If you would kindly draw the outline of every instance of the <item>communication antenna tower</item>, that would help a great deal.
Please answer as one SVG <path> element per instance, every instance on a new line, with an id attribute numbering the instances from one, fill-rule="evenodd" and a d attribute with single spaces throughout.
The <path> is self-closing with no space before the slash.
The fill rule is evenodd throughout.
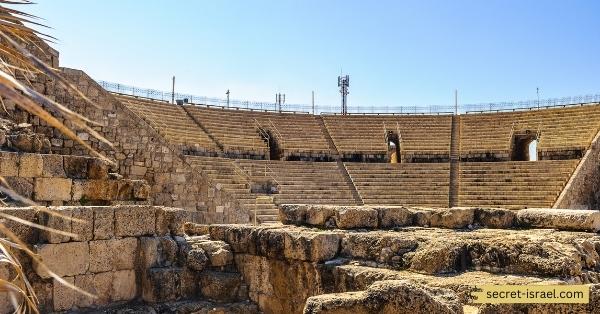
<path id="1" fill-rule="evenodd" d="M 349 93 L 348 89 L 349 87 L 349 75 L 344 75 L 346 76 L 338 76 L 338 87 L 340 87 L 341 99 L 341 113 L 345 115 L 346 113 L 347 115 L 347 96 Z"/>
<path id="2" fill-rule="evenodd" d="M 278 111 L 281 112 L 282 110 L 281 108 L 283 103 L 285 103 L 285 94 L 277 93 L 276 96 L 276 104 L 278 107 Z"/>

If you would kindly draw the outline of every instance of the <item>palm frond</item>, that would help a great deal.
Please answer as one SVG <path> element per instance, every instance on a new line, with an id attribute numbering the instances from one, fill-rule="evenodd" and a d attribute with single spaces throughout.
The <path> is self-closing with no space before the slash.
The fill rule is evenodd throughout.
<path id="1" fill-rule="evenodd" d="M 53 80 L 68 91 L 82 99 L 91 106 L 99 107 L 95 104 L 73 85 L 59 74 L 59 71 L 40 59 L 37 55 L 47 57 L 43 47 L 43 42 L 52 42 L 57 39 L 29 26 L 48 29 L 37 16 L 6 6 L 33 4 L 28 0 L 0 0 L 0 103 L 5 112 L 4 100 L 9 100 L 22 109 L 39 118 L 88 150 L 91 154 L 100 158 L 114 166 L 114 162 L 95 150 L 88 144 L 77 136 L 75 132 L 60 121 L 56 116 L 60 117 L 104 143 L 112 147 L 111 143 L 91 127 L 99 124 L 73 111 L 38 92 L 33 87 L 31 81 L 40 76 L 45 76 Z M 0 238 L 0 266 L 5 265 L 14 271 L 13 278 L 0 278 L 0 291 L 8 292 L 15 313 L 39 313 L 37 308 L 38 300 L 31 285 L 26 277 L 20 262 L 11 250 L 21 250 L 43 270 L 58 282 L 88 297 L 95 298 L 95 296 L 75 286 L 54 273 L 42 261 L 23 241 L 4 225 L 4 221 L 10 221 L 46 231 L 73 237 L 77 235 L 43 226 L 5 213 L 0 213 L 0 233 L 6 238 Z M 19 195 L 0 176 L 0 193 L 28 205 L 37 205 L 32 201 Z M 37 208 L 47 214 L 74 221 L 82 221 L 43 207 Z"/>

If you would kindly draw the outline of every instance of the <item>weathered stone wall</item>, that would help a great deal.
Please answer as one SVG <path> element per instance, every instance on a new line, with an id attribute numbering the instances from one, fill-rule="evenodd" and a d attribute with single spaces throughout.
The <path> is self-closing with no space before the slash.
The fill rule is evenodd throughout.
<path id="1" fill-rule="evenodd" d="M 538 283 L 555 284 L 578 283 L 598 283 L 600 279 L 600 248 L 597 236 L 593 233 L 549 230 L 545 229 L 513 230 L 488 229 L 454 230 L 450 227 L 406 227 L 390 230 L 327 230 L 290 226 L 208 225 L 187 224 L 185 233 L 210 235 L 210 239 L 228 244 L 234 256 L 235 265 L 248 286 L 249 296 L 266 313 L 301 313 L 307 309 L 307 301 L 310 297 L 324 294 L 366 290 L 374 282 L 387 279 L 408 280 L 429 286 L 451 288 L 456 295 L 449 299 L 468 303 L 469 293 L 482 284 L 525 284 Z M 565 223 L 559 221 L 571 219 L 563 214 L 541 218 L 534 210 L 528 210 L 530 223 L 542 229 Z M 399 303 L 392 297 L 386 300 L 398 305 L 407 306 Z"/>
<path id="2" fill-rule="evenodd" d="M 101 142 L 84 132 L 77 132 L 78 136 L 97 150 L 117 162 L 116 171 L 127 179 L 138 180 L 145 179 L 150 186 L 149 202 L 156 205 L 180 207 L 204 212 L 204 219 L 207 223 L 214 222 L 244 223 L 249 221 L 249 216 L 233 196 L 220 189 L 220 186 L 212 184 L 208 178 L 193 168 L 184 160 L 180 148 L 170 144 L 147 123 L 128 109 L 83 72 L 78 70 L 63 69 L 63 75 L 92 101 L 97 107 L 93 106 L 71 93 L 55 82 L 49 81 L 43 89 L 44 93 L 70 109 L 82 114 L 99 125 L 93 128 L 111 142 L 114 148 Z M 68 155 L 90 155 L 87 150 L 42 121 L 12 106 L 9 110 L 11 120 L 31 123 L 34 131 L 45 135 L 50 139 L 53 152 Z M 74 127 L 69 121 L 62 121 L 68 126 Z"/>
<path id="3" fill-rule="evenodd" d="M 187 256 L 192 247 L 183 237 L 183 221 L 198 221 L 199 212 L 160 207 L 123 205 L 111 207 L 100 206 L 48 207 L 51 211 L 79 220 L 69 220 L 42 212 L 34 208 L 2 208 L 0 213 L 14 216 L 52 228 L 78 235 L 72 237 L 40 230 L 10 221 L 5 222 L 8 228 L 33 248 L 49 269 L 68 282 L 98 297 L 90 298 L 59 283 L 51 277 L 47 269 L 17 251 L 26 273 L 40 300 L 40 311 L 47 312 L 102 307 L 128 301 L 162 302 L 186 299 L 199 295 L 199 272 L 187 267 Z M 2 292 L 0 296 L 0 313 L 11 313 L 6 293 Z M 3 263 L 0 267 L 0 278 L 11 279 L 16 275 Z M 208 255 L 202 259 L 210 266 Z"/>
<path id="4" fill-rule="evenodd" d="M 126 204 L 146 204 L 150 188 L 144 180 L 129 180 L 110 177 L 108 164 L 97 158 L 81 156 L 67 156 L 51 154 L 17 153 L 0 151 L 0 174 L 6 181 L 19 195 L 34 201 L 39 204 L 56 206 L 65 205 L 93 205 Z"/>
<path id="5" fill-rule="evenodd" d="M 443 208 L 433 208 L 394 206 L 350 206 L 328 205 L 280 205 L 279 210 L 280 221 L 284 224 L 331 229 L 390 229 L 404 227 L 428 227 L 452 229 L 466 229 L 471 230 L 480 228 L 509 229 L 547 228 L 549 229 L 600 232 L 600 212 L 565 209 L 542 208 L 514 210 L 498 208 L 475 208 L 465 207 Z"/>
<path id="6" fill-rule="evenodd" d="M 590 209 L 596 210 L 600 208 L 600 131 L 593 140 L 590 146 L 555 203 L 553 208 Z"/>

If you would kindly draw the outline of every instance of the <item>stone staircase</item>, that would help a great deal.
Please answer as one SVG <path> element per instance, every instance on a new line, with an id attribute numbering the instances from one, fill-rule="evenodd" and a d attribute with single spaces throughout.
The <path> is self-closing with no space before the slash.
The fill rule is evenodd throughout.
<path id="1" fill-rule="evenodd" d="M 278 208 L 275 204 L 272 196 L 256 196 L 255 208 L 252 214 L 254 216 L 250 219 L 256 224 L 262 224 L 275 223 L 279 222 L 278 213 Z"/>
<path id="2" fill-rule="evenodd" d="M 251 182 L 250 178 L 232 159 L 215 157 L 187 156 L 187 161 L 193 166 L 207 174 L 214 184 L 220 185 L 225 190 L 233 195 L 246 210 L 252 215 L 255 209 L 257 210 L 257 223 L 275 222 L 277 219 L 277 207 L 273 202 L 272 197 L 267 197 L 263 194 L 256 193 L 252 193 L 250 188 Z"/>
<path id="3" fill-rule="evenodd" d="M 460 183 L 460 115 L 453 115 L 452 118 L 451 139 L 450 146 L 450 174 L 449 197 L 449 207 L 453 207 L 458 206 L 458 199 Z"/>
<path id="4" fill-rule="evenodd" d="M 353 197 L 358 205 L 365 205 L 360 194 L 355 185 L 344 164 L 342 161 L 340 154 L 333 140 L 323 119 L 321 116 L 317 116 L 317 121 L 320 126 L 322 131 L 329 146 L 332 156 L 335 160 L 339 169 L 352 192 Z"/>

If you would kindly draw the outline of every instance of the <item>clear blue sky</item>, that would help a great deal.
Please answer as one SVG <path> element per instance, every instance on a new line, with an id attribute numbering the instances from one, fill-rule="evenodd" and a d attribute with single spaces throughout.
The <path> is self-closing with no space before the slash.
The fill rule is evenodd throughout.
<path id="1" fill-rule="evenodd" d="M 307 1 L 204 1 L 38 0 L 39 4 L 30 6 L 27 10 L 46 19 L 46 23 L 54 28 L 49 32 L 60 40 L 55 47 L 61 52 L 61 65 L 81 69 L 95 78 L 143 87 L 170 90 L 171 75 L 177 76 L 177 91 L 221 98 L 229 88 L 233 98 L 272 101 L 277 90 L 287 94 L 287 103 L 310 103 L 311 91 L 315 91 L 317 105 L 339 104 L 337 78 L 341 69 L 351 76 L 349 105 L 448 105 L 453 103 L 454 89 L 458 89 L 460 103 L 531 99 L 536 97 L 536 87 L 540 88 L 542 98 L 600 93 L 600 1 Z"/>

